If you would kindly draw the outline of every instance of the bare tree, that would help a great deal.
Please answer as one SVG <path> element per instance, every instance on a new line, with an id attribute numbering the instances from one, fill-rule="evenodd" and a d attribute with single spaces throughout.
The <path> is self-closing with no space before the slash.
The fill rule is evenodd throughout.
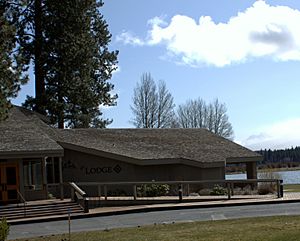
<path id="1" fill-rule="evenodd" d="M 174 110 L 175 104 L 174 106 L 173 98 L 171 94 L 167 89 L 166 85 L 164 81 L 160 80 L 158 86 L 158 104 L 157 102 L 158 107 L 157 116 L 157 128 L 168 128 L 172 126 L 174 122 L 174 117 L 175 115 Z"/>
<path id="2" fill-rule="evenodd" d="M 133 103 L 131 107 L 134 117 L 132 123 L 138 128 L 171 128 L 174 124 L 174 115 L 175 117 L 173 98 L 171 94 L 167 89 L 166 85 L 164 81 L 159 81 L 158 88 L 156 85 L 150 73 L 144 73 L 141 78 L 141 80 L 136 86 L 134 90 Z"/>
<path id="3" fill-rule="evenodd" d="M 178 120 L 180 127 L 185 128 L 204 128 L 206 123 L 206 116 L 207 110 L 206 103 L 200 98 L 196 100 L 190 100 L 185 103 L 187 104 L 179 105 L 177 113 L 178 115 Z"/>
<path id="4" fill-rule="evenodd" d="M 204 103 L 206 102 L 200 98 L 196 100 L 189 100 L 184 104 L 179 106 L 177 111 L 177 115 L 178 123 L 181 128 L 203 128 L 207 129 L 212 132 L 228 139 L 233 139 L 233 129 L 231 124 L 228 118 L 226 105 L 224 103 L 220 103 L 218 99 L 216 99 L 212 102 L 208 104 Z"/>
<path id="5" fill-rule="evenodd" d="M 225 104 L 224 103 L 220 103 L 218 99 L 216 99 L 209 105 L 209 109 L 213 109 L 208 111 L 211 112 L 212 112 L 213 120 L 212 126 L 213 126 L 212 130 L 210 130 L 214 133 L 229 139 L 233 139 L 233 129 L 231 124 L 229 121 L 228 115 L 226 114 L 227 110 L 227 108 Z"/>

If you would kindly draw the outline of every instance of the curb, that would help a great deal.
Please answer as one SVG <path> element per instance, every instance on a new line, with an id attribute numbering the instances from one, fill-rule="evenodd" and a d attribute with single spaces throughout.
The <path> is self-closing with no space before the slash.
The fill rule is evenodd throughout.
<path id="1" fill-rule="evenodd" d="M 109 211 L 96 213 L 88 213 L 71 215 L 71 220 L 78 219 L 82 219 L 86 218 L 99 217 L 119 215 L 138 213 L 142 213 L 160 211 L 176 210 L 193 209 L 208 208 L 221 207 L 240 206 L 273 204 L 295 203 L 300 202 L 300 199 L 293 199 L 291 200 L 272 200 L 262 201 L 248 202 L 226 203 L 202 204 L 189 205 L 167 206 L 158 206 L 152 207 L 150 206 L 131 209 L 127 209 L 124 206 L 124 210 Z M 44 217 L 31 219 L 17 220 L 8 220 L 8 224 L 12 225 L 16 225 L 36 223 L 40 223 L 52 221 L 58 221 L 67 220 L 69 216 L 65 215 L 64 216 Z"/>

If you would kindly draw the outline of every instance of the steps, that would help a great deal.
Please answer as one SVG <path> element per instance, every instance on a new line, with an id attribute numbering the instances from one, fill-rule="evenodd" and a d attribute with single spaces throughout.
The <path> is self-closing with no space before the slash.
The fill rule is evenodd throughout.
<path id="1" fill-rule="evenodd" d="M 76 214 L 83 213 L 83 209 L 79 206 L 79 204 L 72 202 L 54 202 L 50 203 L 28 203 L 26 206 L 26 212 L 24 215 L 24 206 L 22 203 L 18 205 L 15 204 L 13 205 L 0 206 L 0 218 L 4 217 L 8 220 L 14 220 L 28 218 L 46 217 L 53 216 L 63 216 L 67 215 L 70 210 L 71 215 Z"/>

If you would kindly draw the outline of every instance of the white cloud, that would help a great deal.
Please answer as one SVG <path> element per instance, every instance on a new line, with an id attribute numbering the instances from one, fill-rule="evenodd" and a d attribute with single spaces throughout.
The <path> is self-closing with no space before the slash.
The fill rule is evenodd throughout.
<path id="1" fill-rule="evenodd" d="M 125 32 L 125 31 L 120 34 L 116 36 L 116 41 L 119 42 L 123 42 L 124 44 L 128 44 L 133 45 L 142 46 L 146 44 L 143 40 L 135 36 L 134 35 L 134 34 L 130 32 Z"/>
<path id="2" fill-rule="evenodd" d="M 153 26 L 154 25 L 167 26 L 167 22 L 165 21 L 164 20 L 165 16 L 157 17 L 157 16 L 153 18 L 149 20 L 148 19 L 148 24 Z"/>
<path id="3" fill-rule="evenodd" d="M 245 139 L 237 142 L 253 150 L 265 149 L 282 149 L 287 148 L 293 146 L 300 146 L 300 118 L 296 119 L 292 119 L 279 122 L 272 124 L 268 126 L 262 127 L 258 129 L 257 134 L 252 135 Z"/>
<path id="4" fill-rule="evenodd" d="M 156 17 L 148 21 L 151 26 L 146 39 L 142 39 L 128 32 L 124 32 L 117 37 L 117 40 L 128 44 L 141 46 L 146 45 L 151 46 L 161 44 L 165 45 L 168 52 L 171 56 L 176 56 L 183 63 L 188 65 L 197 66 L 205 64 L 221 67 L 235 63 L 244 62 L 251 58 L 255 58 L 267 56 L 277 61 L 300 60 L 300 30 L 299 26 L 300 18 L 300 12 L 289 7 L 285 6 L 272 6 L 261 0 L 259 0 L 243 12 L 239 12 L 236 16 L 231 17 L 227 23 L 215 23 L 210 16 L 201 16 L 198 21 L 183 15 L 176 15 L 171 19 L 170 23 L 166 23 L 162 18 Z"/>

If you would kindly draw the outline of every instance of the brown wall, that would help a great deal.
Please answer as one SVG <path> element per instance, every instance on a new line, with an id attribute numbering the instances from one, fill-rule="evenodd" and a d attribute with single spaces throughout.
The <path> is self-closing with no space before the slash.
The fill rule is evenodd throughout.
<path id="1" fill-rule="evenodd" d="M 77 182 L 109 182 L 132 181 L 169 181 L 182 180 L 186 181 L 191 180 L 218 179 L 224 179 L 225 177 L 224 167 L 216 168 L 202 168 L 178 164 L 155 165 L 147 166 L 141 166 L 115 160 L 88 154 L 71 150 L 65 149 L 65 155 L 63 159 L 63 176 L 64 182 L 72 181 Z"/>

